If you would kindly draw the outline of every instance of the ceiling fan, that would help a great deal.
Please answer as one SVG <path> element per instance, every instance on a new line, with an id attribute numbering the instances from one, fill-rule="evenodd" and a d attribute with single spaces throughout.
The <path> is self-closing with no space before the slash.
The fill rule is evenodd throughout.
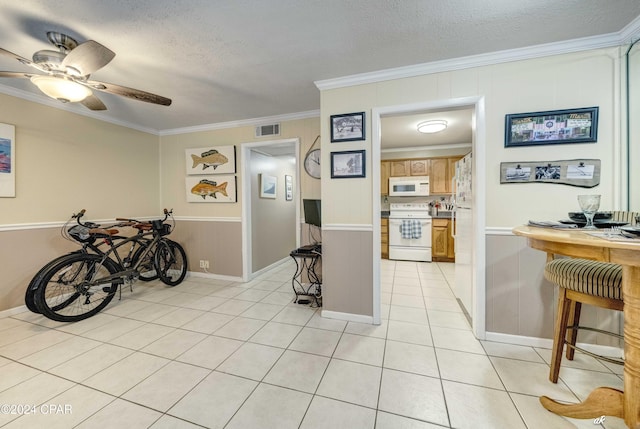
<path id="1" fill-rule="evenodd" d="M 6 50 L 0 48 L 0 55 L 8 56 L 45 74 L 40 74 L 21 72 L 0 71 L 0 78 L 27 78 L 48 96 L 63 102 L 78 102 L 91 110 L 107 110 L 106 106 L 91 90 L 95 90 L 122 96 L 150 103 L 168 106 L 171 104 L 171 99 L 139 90 L 113 84 L 89 80 L 90 74 L 108 64 L 115 56 L 114 52 L 102 45 L 92 40 L 80 44 L 70 36 L 56 32 L 47 32 L 47 38 L 59 50 L 40 50 L 33 54 L 33 61 Z"/>

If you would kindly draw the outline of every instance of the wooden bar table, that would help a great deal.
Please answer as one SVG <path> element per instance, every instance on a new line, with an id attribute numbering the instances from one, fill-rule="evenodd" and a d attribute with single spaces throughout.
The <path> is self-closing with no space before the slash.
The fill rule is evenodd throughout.
<path id="1" fill-rule="evenodd" d="M 584 402 L 577 404 L 565 404 L 557 402 L 545 396 L 539 400 L 546 409 L 559 415 L 578 419 L 595 418 L 605 415 L 623 418 L 627 426 L 632 429 L 640 429 L 640 240 L 617 241 L 609 240 L 591 235 L 579 229 L 559 229 L 528 226 L 520 226 L 513 229 L 515 235 L 526 237 L 529 247 L 549 253 L 613 263 L 622 265 L 622 291 L 624 306 L 624 352 L 625 356 L 624 373 L 624 391 L 606 387 L 600 387 L 591 392 Z"/>

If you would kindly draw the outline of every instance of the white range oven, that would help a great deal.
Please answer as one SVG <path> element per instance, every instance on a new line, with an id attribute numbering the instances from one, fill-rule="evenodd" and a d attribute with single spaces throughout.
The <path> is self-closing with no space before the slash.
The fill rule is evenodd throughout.
<path id="1" fill-rule="evenodd" d="M 402 260 L 432 262 L 431 235 L 432 220 L 428 210 L 428 204 L 424 203 L 392 203 L 390 206 L 389 223 L 389 259 L 394 260 Z"/>

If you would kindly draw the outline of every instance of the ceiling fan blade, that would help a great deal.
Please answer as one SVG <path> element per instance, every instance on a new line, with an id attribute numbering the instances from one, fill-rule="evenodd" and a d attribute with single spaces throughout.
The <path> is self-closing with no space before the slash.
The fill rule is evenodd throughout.
<path id="1" fill-rule="evenodd" d="M 35 74 L 20 72 L 0 71 L 0 78 L 28 78 L 28 79 L 35 75 Z"/>
<path id="2" fill-rule="evenodd" d="M 107 110 L 107 108 L 105 104 L 97 97 L 94 95 L 92 95 L 87 97 L 83 100 L 80 103 L 86 107 L 91 110 L 97 111 L 102 110 Z"/>
<path id="3" fill-rule="evenodd" d="M 130 98 L 145 102 L 167 106 L 171 105 L 172 100 L 158 95 L 143 91 L 126 87 L 113 84 L 95 81 L 87 81 L 83 83 L 93 89 Z"/>
<path id="4" fill-rule="evenodd" d="M 80 76 L 86 76 L 103 67 L 111 61 L 115 57 L 115 53 L 109 49 L 95 41 L 90 40 L 79 45 L 68 53 L 62 62 L 62 65 L 70 74 Z"/>
<path id="5" fill-rule="evenodd" d="M 6 50 L 2 48 L 0 48 L 0 55 L 3 55 L 8 56 L 18 61 L 23 64 L 33 67 L 41 71 L 45 71 L 44 69 L 37 64 L 32 61 L 28 59 Z"/>

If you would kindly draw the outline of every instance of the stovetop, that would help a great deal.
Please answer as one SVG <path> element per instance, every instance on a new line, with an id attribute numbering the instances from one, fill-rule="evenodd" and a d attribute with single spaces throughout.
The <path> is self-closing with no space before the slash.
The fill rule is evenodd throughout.
<path id="1" fill-rule="evenodd" d="M 390 206 L 390 212 L 399 211 L 422 211 L 428 213 L 429 209 L 428 203 L 391 203 Z"/>
<path id="2" fill-rule="evenodd" d="M 404 218 L 410 218 L 417 219 L 415 218 L 425 219 L 432 218 L 429 214 L 429 207 L 428 203 L 392 203 L 390 206 L 390 211 L 389 218 L 395 218 L 393 219 Z"/>

